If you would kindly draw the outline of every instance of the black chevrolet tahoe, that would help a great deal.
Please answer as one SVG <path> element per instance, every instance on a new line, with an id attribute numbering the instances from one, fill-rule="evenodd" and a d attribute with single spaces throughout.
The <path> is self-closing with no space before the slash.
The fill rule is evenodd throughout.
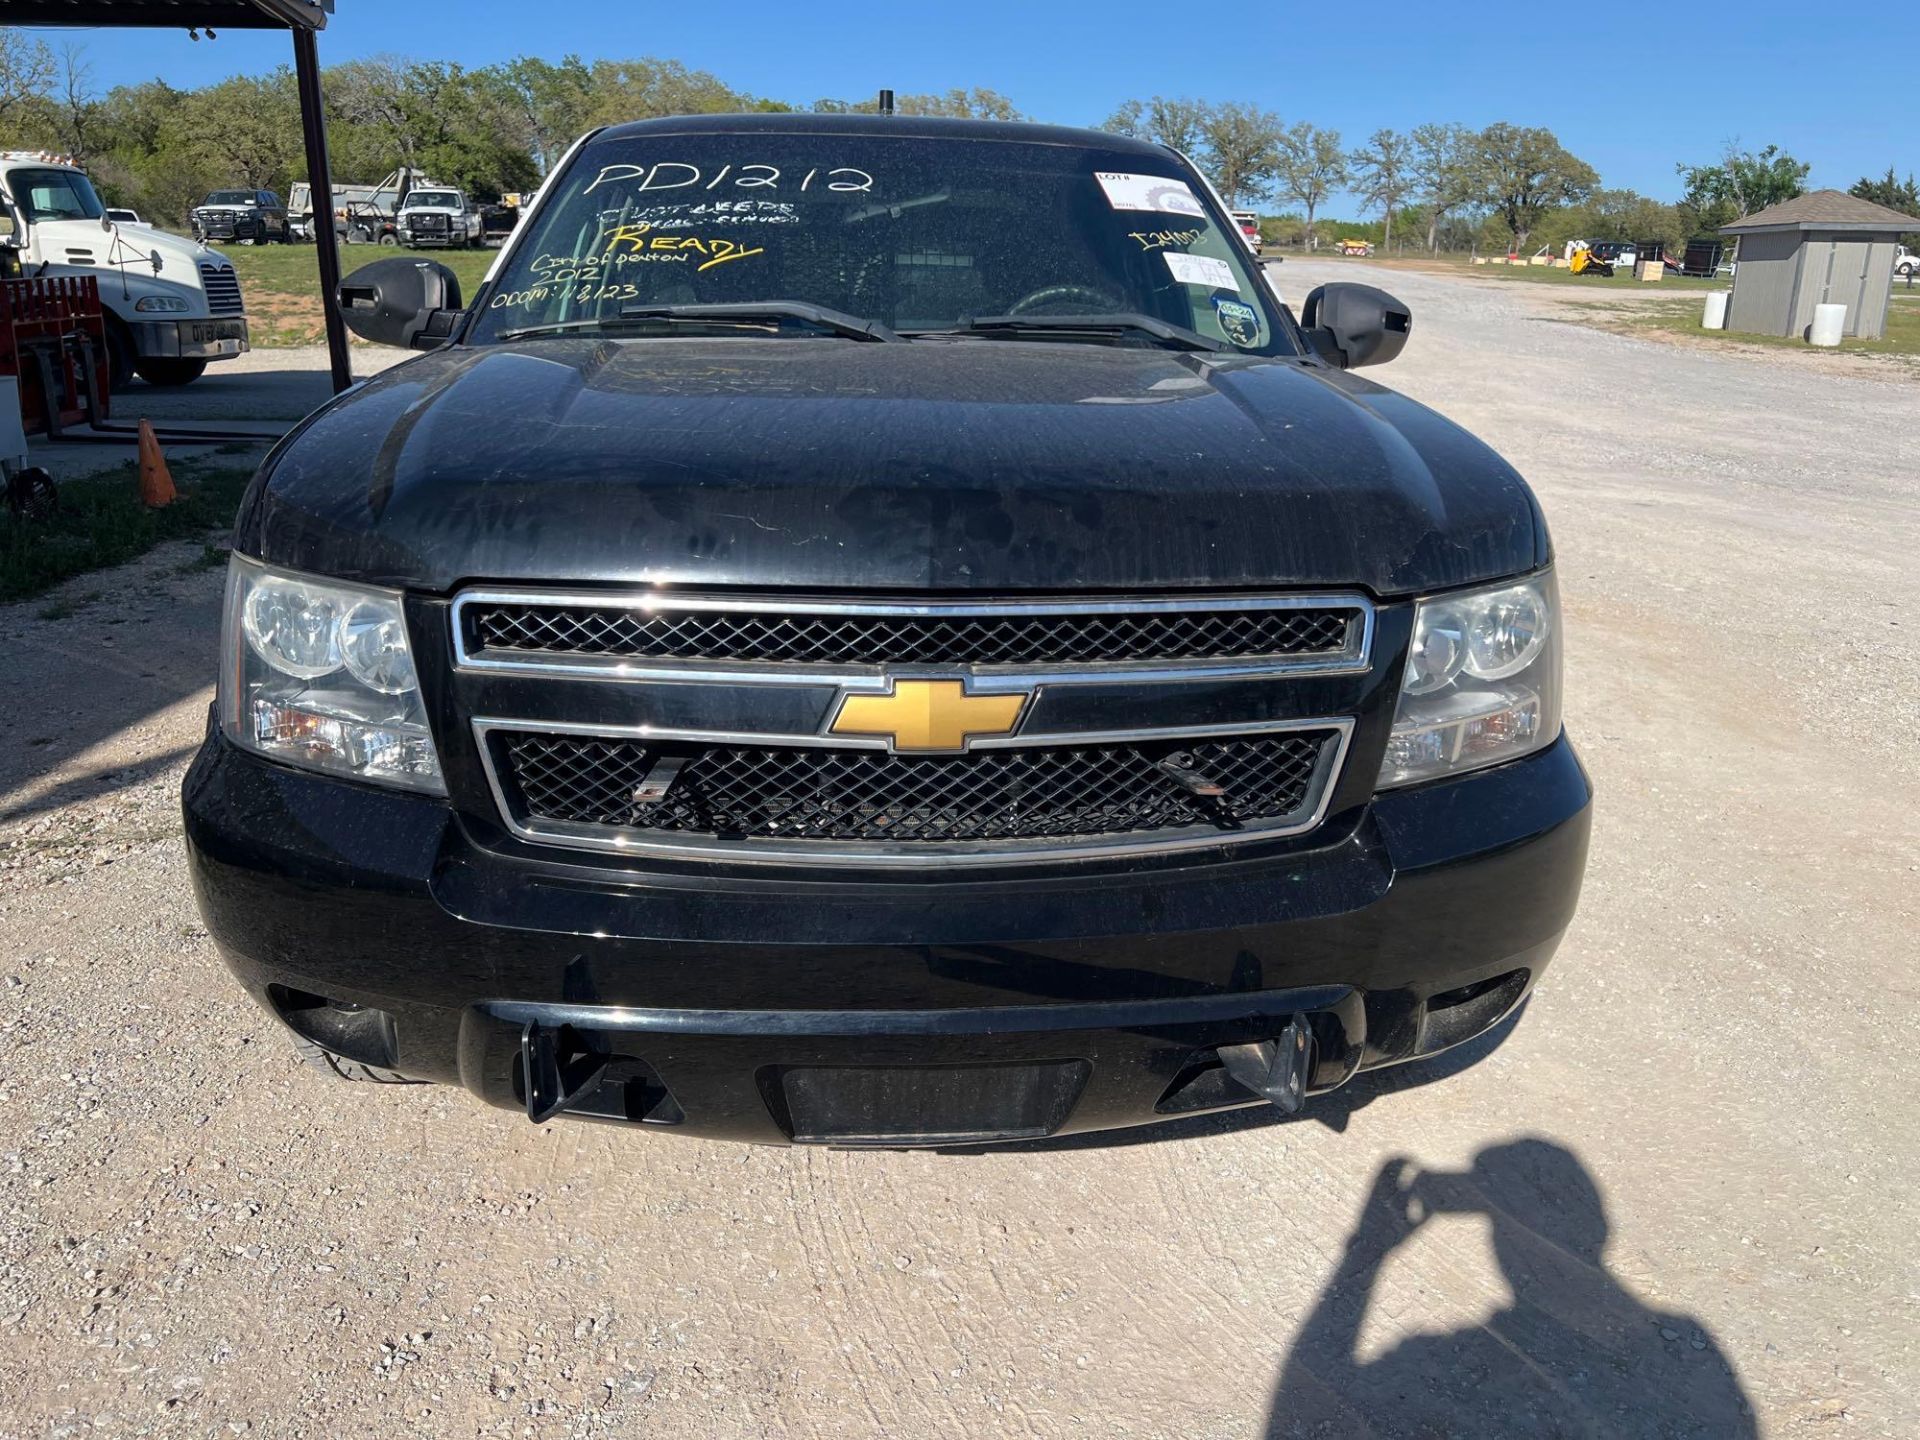
<path id="1" fill-rule="evenodd" d="M 1400 351 L 1412 317 L 1381 290 L 1327 284 L 1292 314 L 1261 274 L 1208 180 L 1171 150 L 1091 131 L 891 117 L 765 115 L 656 120 L 599 130 L 575 145 L 469 304 L 443 266 L 398 257 L 349 275 L 337 299 L 360 335 L 426 350 L 315 411 L 264 461 L 237 518 L 215 712 L 183 789 L 192 874 L 207 927 L 240 980 L 318 1064 L 348 1078 L 458 1082 L 492 1104 L 744 1140 L 862 1145 L 951 1144 L 1097 1130 L 1268 1101 L 1291 1113 L 1364 1070 L 1435 1054 L 1510 1017 L 1542 974 L 1574 912 L 1588 842 L 1590 785 L 1561 726 L 1561 627 L 1547 526 L 1525 482 L 1488 447 L 1438 415 L 1351 372 Z"/>
<path id="2" fill-rule="evenodd" d="M 189 213 L 193 237 L 203 243 L 237 242 L 244 244 L 290 241 L 288 213 L 277 194 L 263 190 L 228 190 L 214 192 Z"/>

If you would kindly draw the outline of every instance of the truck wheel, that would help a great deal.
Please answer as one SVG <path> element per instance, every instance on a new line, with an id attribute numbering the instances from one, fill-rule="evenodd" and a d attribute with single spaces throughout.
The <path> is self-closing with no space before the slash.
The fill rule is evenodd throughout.
<path id="1" fill-rule="evenodd" d="M 159 387 L 176 387 L 188 384 L 200 377 L 206 369 L 207 361 L 200 359 L 183 359 L 154 357 L 136 360 L 134 369 L 138 375 L 152 385 Z"/>
<path id="2" fill-rule="evenodd" d="M 397 234 L 391 231 L 382 231 L 377 242 L 382 246 L 395 247 L 400 243 Z"/>
<path id="3" fill-rule="evenodd" d="M 106 324 L 109 392 L 119 392 L 125 390 L 134 378 L 136 356 L 131 336 L 117 319 L 109 317 Z"/>
<path id="4" fill-rule="evenodd" d="M 349 1060 L 331 1053 L 317 1043 L 296 1037 L 292 1043 L 299 1058 L 314 1069 L 341 1080 L 390 1084 L 416 1084 L 425 1082 L 416 1081 L 392 1071 Z"/>

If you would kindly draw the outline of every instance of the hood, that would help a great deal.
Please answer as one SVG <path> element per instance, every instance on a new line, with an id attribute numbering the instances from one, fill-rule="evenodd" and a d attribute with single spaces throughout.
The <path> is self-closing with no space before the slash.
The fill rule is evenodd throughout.
<path id="1" fill-rule="evenodd" d="M 393 368 L 324 407 L 270 456 L 243 507 L 237 542 L 244 552 L 293 568 L 442 593 L 475 580 L 965 592 L 1360 586 L 1386 597 L 1500 578 L 1546 562 L 1546 532 L 1525 482 L 1485 445 L 1436 414 L 1386 389 L 1308 361 L 1223 357 L 1149 349 L 990 340 L 881 344 L 822 339 L 567 339 L 439 351 Z"/>
<path id="2" fill-rule="evenodd" d="M 54 261 L 53 274 L 70 264 L 85 268 L 122 267 L 131 281 L 156 280 L 199 288 L 201 264 L 231 269 L 230 260 L 196 241 L 145 225 L 117 224 L 113 230 L 104 230 L 98 220 L 38 221 L 33 227 L 36 252 Z M 146 258 L 157 251 L 163 264 L 157 276 Z"/>

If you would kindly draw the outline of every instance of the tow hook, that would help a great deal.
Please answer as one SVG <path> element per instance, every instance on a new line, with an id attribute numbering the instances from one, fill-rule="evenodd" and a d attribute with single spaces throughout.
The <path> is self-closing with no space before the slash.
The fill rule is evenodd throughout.
<path id="1" fill-rule="evenodd" d="M 525 1100 L 529 1121 L 542 1124 L 596 1088 L 607 1071 L 611 1056 L 588 1045 L 570 1026 L 551 1027 L 530 1020 L 522 1030 L 521 1061 Z"/>
<path id="2" fill-rule="evenodd" d="M 1304 1107 L 1307 1080 L 1312 1071 L 1317 1047 L 1311 1028 L 1304 1016 L 1294 1015 L 1277 1038 L 1218 1048 L 1218 1054 L 1231 1079 L 1270 1102 L 1286 1114 L 1296 1114 Z"/>

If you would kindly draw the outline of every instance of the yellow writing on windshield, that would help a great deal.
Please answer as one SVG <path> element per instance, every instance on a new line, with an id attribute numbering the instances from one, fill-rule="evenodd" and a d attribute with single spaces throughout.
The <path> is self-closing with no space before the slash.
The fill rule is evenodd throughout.
<path id="1" fill-rule="evenodd" d="M 708 257 L 696 269 L 703 271 L 716 265 L 765 253 L 763 247 L 748 247 L 743 242 L 719 237 L 704 237 L 692 234 L 656 232 L 649 223 L 616 225 L 609 233 L 603 253 L 610 256 L 617 254 L 623 258 L 646 252 L 691 252 Z"/>

